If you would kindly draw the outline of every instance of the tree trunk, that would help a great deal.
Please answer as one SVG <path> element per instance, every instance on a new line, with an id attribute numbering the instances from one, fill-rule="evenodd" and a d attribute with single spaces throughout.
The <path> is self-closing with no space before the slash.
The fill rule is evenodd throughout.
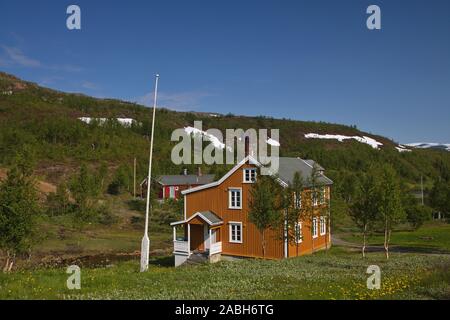
<path id="1" fill-rule="evenodd" d="M 11 254 L 8 250 L 7 253 L 7 257 L 6 262 L 3 268 L 3 272 L 6 273 L 11 271 L 15 261 L 15 255 L 14 253 L 11 257 Z"/>
<path id="2" fill-rule="evenodd" d="M 313 235 L 312 236 L 312 253 L 314 253 L 315 245 L 315 239 Z M 314 217 L 311 221 L 311 224 L 314 230 Z M 315 231 L 318 232 L 318 230 Z"/>
<path id="3" fill-rule="evenodd" d="M 8 270 L 9 265 L 10 261 L 9 256 L 7 256 L 6 261 L 6 262 L 3 268 L 3 272 L 6 273 Z"/>
<path id="4" fill-rule="evenodd" d="M 15 261 L 15 254 L 11 260 L 10 264 L 7 271 L 10 272 L 11 272 L 13 265 Z"/>
<path id="5" fill-rule="evenodd" d="M 367 224 L 365 224 L 363 230 L 363 240 L 362 253 L 362 257 L 365 258 L 366 241 Z"/>
<path id="6" fill-rule="evenodd" d="M 265 240 L 265 230 L 263 230 L 262 233 L 262 244 L 263 258 L 265 258 L 266 245 Z"/>
<path id="7" fill-rule="evenodd" d="M 385 229 L 384 246 L 386 259 L 389 259 L 389 255 L 388 238 L 388 222 L 386 217 L 385 222 Z"/>

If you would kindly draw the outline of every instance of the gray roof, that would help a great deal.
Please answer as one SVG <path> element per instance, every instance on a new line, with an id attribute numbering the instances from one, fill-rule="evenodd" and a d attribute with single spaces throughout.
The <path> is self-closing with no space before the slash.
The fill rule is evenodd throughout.
<path id="1" fill-rule="evenodd" d="M 278 175 L 280 179 L 289 184 L 293 182 L 295 172 L 299 172 L 303 178 L 305 184 L 307 185 L 307 181 L 312 173 L 313 161 L 309 159 L 309 163 L 305 160 L 299 158 L 279 157 L 279 170 Z M 331 179 L 322 174 L 320 174 L 318 178 L 318 182 L 322 184 L 329 185 L 333 183 Z M 325 170 L 320 166 L 318 165 L 319 170 Z"/>
<path id="2" fill-rule="evenodd" d="M 207 219 L 214 225 L 214 224 L 218 224 L 222 222 L 223 222 L 223 220 L 215 214 L 213 212 L 209 211 L 203 211 L 199 213 L 204 216 Z"/>
<path id="3" fill-rule="evenodd" d="M 200 185 L 209 183 L 214 181 L 215 175 L 209 174 L 205 174 L 207 175 L 200 175 L 202 176 L 194 175 L 162 175 L 158 177 L 156 179 L 160 184 L 165 185 L 194 185 L 198 184 Z"/>
<path id="4" fill-rule="evenodd" d="M 324 171 L 325 169 L 319 164 L 313 160 L 309 159 L 305 160 L 304 161 L 312 167 L 315 165 L 316 165 L 317 169 L 320 171 Z"/>

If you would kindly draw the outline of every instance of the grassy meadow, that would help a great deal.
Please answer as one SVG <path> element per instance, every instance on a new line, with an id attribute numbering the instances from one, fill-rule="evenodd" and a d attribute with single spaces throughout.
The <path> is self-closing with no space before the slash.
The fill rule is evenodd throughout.
<path id="1" fill-rule="evenodd" d="M 67 290 L 66 283 L 68 276 L 65 272 L 65 268 L 42 268 L 18 271 L 11 274 L 0 274 L 0 299 L 450 299 L 450 256 L 443 255 L 392 254 L 391 260 L 386 261 L 382 253 L 370 253 L 366 259 L 362 259 L 358 253 L 335 247 L 328 252 L 319 252 L 311 256 L 306 256 L 279 261 L 250 260 L 224 261 L 214 264 L 190 265 L 174 268 L 172 257 L 152 257 L 149 272 L 139 273 L 139 259 L 93 268 L 81 268 L 81 290 Z M 366 286 L 367 276 L 366 272 L 368 265 L 378 265 L 381 269 L 381 290 L 368 290 Z"/>
<path id="2" fill-rule="evenodd" d="M 450 225 L 446 222 L 434 222 L 429 222 L 417 230 L 411 230 L 409 229 L 394 231 L 391 236 L 391 246 L 397 246 L 414 251 L 421 252 L 450 253 Z M 384 241 L 384 234 L 374 233 L 369 236 L 367 240 L 369 245 L 376 246 L 382 246 Z M 347 233 L 340 235 L 341 238 L 352 243 L 362 243 L 362 237 L 360 233 L 355 232 L 353 233 Z"/>

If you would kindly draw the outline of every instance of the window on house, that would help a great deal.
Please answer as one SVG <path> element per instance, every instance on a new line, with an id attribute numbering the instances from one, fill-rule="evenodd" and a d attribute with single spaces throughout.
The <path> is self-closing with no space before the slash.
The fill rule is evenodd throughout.
<path id="1" fill-rule="evenodd" d="M 229 208 L 232 209 L 241 209 L 242 207 L 242 190 L 237 188 L 235 189 L 229 189 Z"/>
<path id="2" fill-rule="evenodd" d="M 252 183 L 256 182 L 256 169 L 254 168 L 246 168 L 248 169 L 244 169 L 244 183 Z"/>
<path id="3" fill-rule="evenodd" d="M 313 190 L 312 192 L 311 190 L 311 200 L 313 204 L 313 206 L 317 206 L 318 204 L 318 192 Z"/>
<path id="4" fill-rule="evenodd" d="M 175 197 L 175 188 L 176 187 L 172 186 L 170 187 L 169 188 L 169 198 L 174 199 Z"/>
<path id="5" fill-rule="evenodd" d="M 301 243 L 302 241 L 303 236 L 302 233 L 302 223 L 300 222 L 296 222 L 295 225 L 295 239 L 296 243 Z"/>
<path id="6" fill-rule="evenodd" d="M 229 241 L 232 243 L 242 243 L 242 223 L 240 222 L 230 222 L 229 227 Z"/>
<path id="7" fill-rule="evenodd" d="M 317 238 L 318 236 L 318 223 L 317 218 L 313 218 L 312 225 L 312 236 L 313 238 Z"/>
<path id="8" fill-rule="evenodd" d="M 320 235 L 325 235 L 326 231 L 326 218 L 324 217 L 320 217 Z"/>
<path id="9" fill-rule="evenodd" d="M 326 188 L 324 187 L 322 187 L 319 192 L 319 198 L 320 204 L 325 204 L 326 200 Z"/>
<path id="10" fill-rule="evenodd" d="M 302 202 L 301 199 L 301 194 L 294 193 L 294 205 L 295 209 L 300 209 L 301 207 Z"/>

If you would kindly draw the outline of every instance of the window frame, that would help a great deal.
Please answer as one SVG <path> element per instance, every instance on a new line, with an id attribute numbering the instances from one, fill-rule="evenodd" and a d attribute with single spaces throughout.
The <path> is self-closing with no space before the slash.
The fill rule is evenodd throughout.
<path id="1" fill-rule="evenodd" d="M 297 194 L 295 191 L 293 195 L 294 201 L 294 208 L 297 209 L 301 209 L 302 207 L 302 194 L 300 191 L 300 196 L 298 200 L 297 198 Z"/>
<path id="2" fill-rule="evenodd" d="M 243 171 L 243 183 L 256 183 L 257 177 L 257 169 L 255 168 L 244 168 Z M 246 179 L 246 174 L 248 171 L 253 172 L 254 172 L 254 181 Z M 249 176 L 251 179 L 251 174 Z"/>
<path id="3" fill-rule="evenodd" d="M 230 187 L 228 190 L 228 209 L 237 210 L 243 209 L 242 208 L 242 197 L 243 199 L 242 192 L 242 188 L 234 187 Z M 235 205 L 233 207 L 232 202 L 232 197 L 233 192 L 237 192 L 238 190 L 239 194 L 239 206 Z M 237 198 L 235 199 L 236 203 L 237 203 Z"/>
<path id="4" fill-rule="evenodd" d="M 298 245 L 299 244 L 303 242 L 303 235 L 302 222 L 295 222 L 294 229 L 295 237 L 295 241 Z"/>
<path id="5" fill-rule="evenodd" d="M 314 219 L 313 217 L 312 224 L 312 228 L 311 232 L 312 234 L 312 238 L 317 238 L 319 233 L 318 226 L 318 220 L 316 216 Z"/>
<path id="6" fill-rule="evenodd" d="M 234 221 L 230 221 L 229 224 L 229 242 L 232 243 L 242 244 L 243 242 L 243 226 L 242 222 Z M 239 226 L 239 230 L 240 234 L 239 233 L 240 239 L 241 240 L 237 240 L 237 236 L 238 234 L 236 228 L 236 238 L 234 241 L 233 238 L 233 227 L 236 227 Z"/>
<path id="7" fill-rule="evenodd" d="M 319 204 L 323 204 L 322 205 L 326 203 L 326 186 L 323 186 L 319 192 L 319 198 L 318 200 Z"/>
<path id="8" fill-rule="evenodd" d="M 320 219 L 320 227 L 319 234 L 322 236 L 326 234 L 326 218 L 325 216 L 321 216 Z M 322 230 L 323 228 L 323 232 Z"/>
<path id="9" fill-rule="evenodd" d="M 312 190 L 310 191 L 311 195 L 311 200 L 313 207 L 318 206 L 319 202 L 319 196 L 317 194 L 319 193 L 316 191 Z"/>

